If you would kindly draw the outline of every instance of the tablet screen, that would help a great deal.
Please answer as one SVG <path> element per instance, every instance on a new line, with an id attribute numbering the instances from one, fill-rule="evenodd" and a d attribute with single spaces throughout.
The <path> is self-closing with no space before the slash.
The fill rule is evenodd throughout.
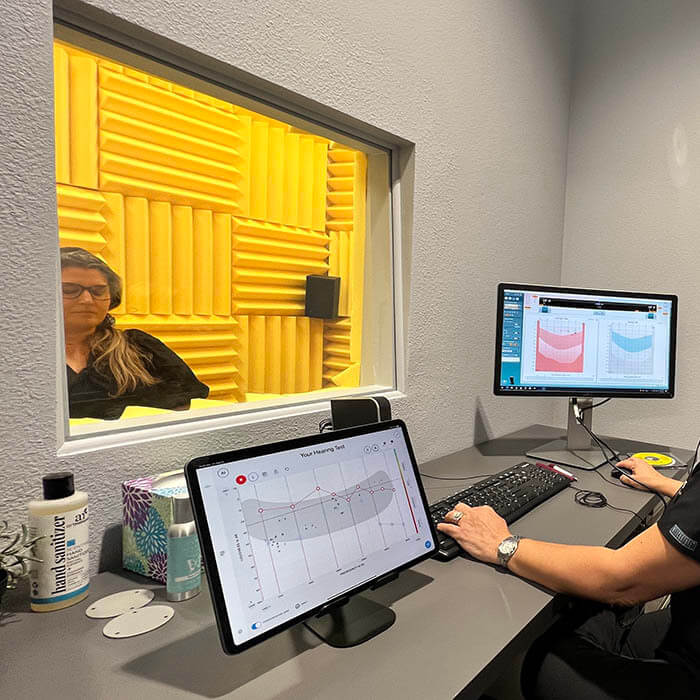
<path id="1" fill-rule="evenodd" d="M 235 645 L 243 644 L 315 609 L 394 570 L 418 560 L 435 551 L 435 543 L 412 456 L 401 422 L 391 422 L 381 429 L 350 430 L 313 437 L 313 444 L 288 448 L 291 442 L 283 443 L 287 448 L 236 460 L 236 453 L 229 453 L 227 460 L 195 469 L 201 502 L 194 505 L 203 510 L 208 532 L 213 562 L 217 569 L 221 595 Z"/>

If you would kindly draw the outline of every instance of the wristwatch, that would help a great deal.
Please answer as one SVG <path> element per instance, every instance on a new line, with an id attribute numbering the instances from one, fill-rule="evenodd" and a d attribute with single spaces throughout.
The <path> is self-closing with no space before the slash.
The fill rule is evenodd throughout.
<path id="1" fill-rule="evenodd" d="M 516 535 L 514 536 L 510 536 L 504 539 L 499 545 L 497 551 L 499 564 L 504 567 L 507 568 L 508 563 L 517 550 L 521 537 Z"/>

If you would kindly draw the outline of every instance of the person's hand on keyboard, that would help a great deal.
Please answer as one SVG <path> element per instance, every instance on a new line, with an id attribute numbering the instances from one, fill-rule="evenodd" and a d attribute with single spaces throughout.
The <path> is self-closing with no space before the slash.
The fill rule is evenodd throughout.
<path id="1" fill-rule="evenodd" d="M 501 517 L 489 506 L 470 507 L 460 502 L 449 512 L 445 516 L 445 522 L 437 524 L 437 528 L 454 539 L 468 554 L 482 561 L 494 564 L 498 563 L 498 547 L 504 539 L 511 535 L 505 520 Z"/>

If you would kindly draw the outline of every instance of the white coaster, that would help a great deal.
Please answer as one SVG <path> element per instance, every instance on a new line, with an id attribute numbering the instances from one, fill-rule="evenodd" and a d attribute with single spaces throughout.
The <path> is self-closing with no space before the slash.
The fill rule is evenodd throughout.
<path id="1" fill-rule="evenodd" d="M 151 602 L 154 597 L 154 591 L 146 589 L 134 589 L 113 594 L 100 599 L 88 607 L 85 612 L 88 617 L 98 619 L 115 617 L 131 610 L 141 608 Z"/>
<path id="2" fill-rule="evenodd" d="M 174 616 L 174 610 L 170 606 L 154 605 L 131 611 L 123 614 L 111 620 L 103 627 L 103 634 L 109 638 L 118 639 L 136 636 L 149 632 L 167 623 Z"/>

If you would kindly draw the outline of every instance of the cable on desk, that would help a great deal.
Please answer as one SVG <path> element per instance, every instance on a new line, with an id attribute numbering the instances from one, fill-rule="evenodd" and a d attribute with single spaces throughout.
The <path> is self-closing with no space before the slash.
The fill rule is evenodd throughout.
<path id="1" fill-rule="evenodd" d="M 606 496 L 600 492 L 581 489 L 573 486 L 569 486 L 576 492 L 574 497 L 576 502 L 580 505 L 593 508 L 601 508 L 608 507 L 614 510 L 629 513 L 639 519 L 641 525 L 645 525 L 644 519 L 632 510 L 615 506 L 609 503 Z"/>
<path id="2" fill-rule="evenodd" d="M 625 474 L 626 476 L 642 486 L 647 493 L 651 493 L 657 496 L 660 500 L 662 504 L 662 513 L 666 511 L 667 501 L 661 494 L 656 491 L 652 490 L 640 482 Z M 608 483 L 619 488 L 629 489 L 630 487 L 620 482 L 617 482 L 607 478 L 596 469 L 595 472 L 598 476 Z"/>
<path id="3" fill-rule="evenodd" d="M 601 452 L 606 463 L 614 469 L 617 465 L 610 460 L 604 448 L 608 449 L 616 460 L 622 454 L 612 448 L 603 440 L 596 435 L 583 421 L 583 409 L 576 410 L 576 406 L 574 406 L 574 413 L 577 423 L 586 430 L 589 435 L 597 444 Z M 662 504 L 664 513 L 666 508 L 667 502 L 662 494 L 644 484 L 629 474 L 623 474 L 630 480 L 642 487 L 642 489 L 655 495 L 659 498 Z M 610 481 L 597 471 L 601 465 L 593 470 L 601 476 L 604 480 L 617 485 Z M 601 405 L 608 400 L 604 400 L 597 405 Z M 588 410 L 594 407 L 592 406 L 585 409 Z M 629 453 L 624 453 L 630 457 Z"/>
<path id="4" fill-rule="evenodd" d="M 629 453 L 615 450 L 592 431 L 582 422 L 582 419 L 576 420 L 589 434 L 597 444 L 607 462 L 611 464 L 601 445 L 603 445 L 610 451 L 614 458 L 618 458 L 624 455 L 626 459 L 633 456 Z M 686 478 L 691 475 L 696 464 L 700 447 L 700 439 L 695 449 L 692 461 L 687 465 L 686 472 Z M 599 407 L 612 400 L 611 397 L 590 406 L 579 408 L 581 415 L 586 411 Z M 654 468 L 658 470 L 669 469 L 677 469 L 677 466 L 672 465 L 670 466 L 655 466 Z M 633 477 L 629 477 L 634 481 Z"/>

